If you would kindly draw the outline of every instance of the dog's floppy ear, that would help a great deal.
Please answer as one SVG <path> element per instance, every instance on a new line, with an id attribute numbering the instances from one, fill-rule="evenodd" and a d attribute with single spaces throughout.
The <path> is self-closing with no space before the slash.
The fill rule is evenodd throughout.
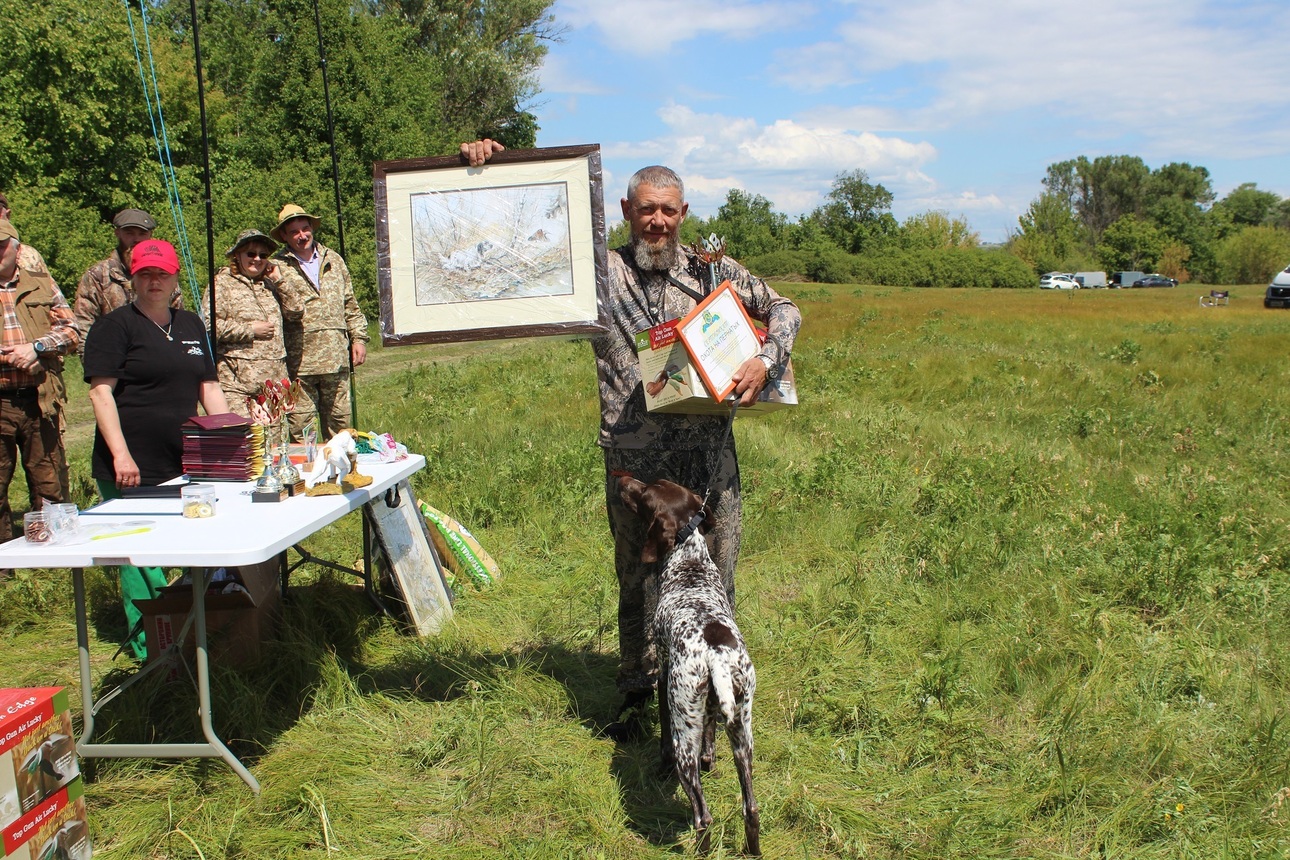
<path id="1" fill-rule="evenodd" d="M 670 550 L 674 543 L 677 531 L 677 524 L 674 517 L 661 513 L 655 513 L 647 531 L 646 539 L 641 554 L 641 561 L 645 563 L 652 563 L 657 561 Z"/>
<path id="2" fill-rule="evenodd" d="M 640 501 L 646 488 L 645 484 L 626 473 L 616 473 L 619 480 L 619 491 L 620 497 L 626 507 L 634 513 L 640 514 Z"/>

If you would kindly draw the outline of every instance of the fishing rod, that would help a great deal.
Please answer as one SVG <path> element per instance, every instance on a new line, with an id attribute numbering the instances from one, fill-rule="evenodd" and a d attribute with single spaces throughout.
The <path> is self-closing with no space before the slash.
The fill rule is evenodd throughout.
<path id="1" fill-rule="evenodd" d="M 209 310 L 209 327 L 213 341 L 216 316 L 214 236 L 213 231 L 213 209 L 209 145 L 209 137 L 205 99 L 203 71 L 196 0 L 189 0 L 192 27 L 202 144 L 203 170 L 208 261 Z"/>

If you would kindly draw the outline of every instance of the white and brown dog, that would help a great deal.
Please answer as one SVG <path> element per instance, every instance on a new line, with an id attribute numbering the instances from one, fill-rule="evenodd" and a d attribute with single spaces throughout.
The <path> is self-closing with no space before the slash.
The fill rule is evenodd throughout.
<path id="1" fill-rule="evenodd" d="M 338 486 L 342 484 L 343 479 L 355 469 L 357 462 L 357 436 L 355 431 L 347 428 L 340 431 L 319 450 L 317 456 L 303 476 L 307 490 L 324 481 L 334 481 Z"/>
<path id="2" fill-rule="evenodd" d="M 760 856 L 759 813 L 752 786 L 752 706 L 756 680 L 753 664 L 736 625 L 720 572 L 710 557 L 701 526 L 708 514 L 699 496 L 674 482 L 661 480 L 647 485 L 629 476 L 621 476 L 619 493 L 625 505 L 644 520 L 648 531 L 640 560 L 649 563 L 664 559 L 659 576 L 659 594 L 654 626 L 660 666 L 659 689 L 662 767 L 673 767 L 691 803 L 698 852 L 707 853 L 710 846 L 709 829 L 712 819 L 701 787 L 705 739 L 710 743 L 717 721 L 724 718 L 742 790 L 746 853 Z"/>

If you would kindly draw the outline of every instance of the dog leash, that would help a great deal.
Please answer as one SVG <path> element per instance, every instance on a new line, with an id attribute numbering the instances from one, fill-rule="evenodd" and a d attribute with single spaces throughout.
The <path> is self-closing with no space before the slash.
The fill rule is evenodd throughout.
<path id="1" fill-rule="evenodd" d="M 699 509 L 677 533 L 674 543 L 678 547 L 687 540 L 695 532 L 706 517 L 706 512 L 717 470 L 715 467 L 711 473 L 702 498 L 702 503 Z M 736 398 L 733 403 L 726 423 L 721 442 L 716 449 L 716 457 L 720 457 L 732 433 L 733 423 L 740 401 Z M 713 466 L 719 466 L 719 460 Z"/>

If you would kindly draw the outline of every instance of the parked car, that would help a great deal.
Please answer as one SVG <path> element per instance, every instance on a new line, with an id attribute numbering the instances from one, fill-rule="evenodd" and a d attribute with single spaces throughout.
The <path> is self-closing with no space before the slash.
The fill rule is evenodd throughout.
<path id="1" fill-rule="evenodd" d="M 1177 280 L 1160 275 L 1152 274 L 1136 280 L 1133 283 L 1133 287 L 1137 288 L 1146 287 L 1173 287 L 1177 286 Z"/>
<path id="2" fill-rule="evenodd" d="M 1290 266 L 1276 274 L 1266 290 L 1264 301 L 1264 308 L 1290 308 Z"/>
<path id="3" fill-rule="evenodd" d="M 1041 289 L 1050 289 L 1069 290 L 1080 289 L 1080 284 L 1067 274 L 1061 273 L 1049 273 L 1041 277 L 1039 285 Z"/>

